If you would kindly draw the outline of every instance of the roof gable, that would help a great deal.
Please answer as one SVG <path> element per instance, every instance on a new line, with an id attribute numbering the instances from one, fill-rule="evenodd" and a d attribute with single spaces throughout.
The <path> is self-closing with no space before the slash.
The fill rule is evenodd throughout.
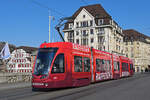
<path id="1" fill-rule="evenodd" d="M 98 18 L 108 18 L 106 17 L 110 18 L 111 18 L 111 17 L 100 4 L 96 4 L 92 5 L 84 6 L 80 7 L 73 15 L 72 18 L 75 19 L 82 10 L 84 7 L 93 17 Z"/>
<path id="2" fill-rule="evenodd" d="M 83 8 L 80 12 L 76 17 L 75 20 L 83 20 L 81 21 L 86 20 L 93 19 L 94 18 L 87 10 Z M 82 17 L 85 16 L 85 18 Z"/>

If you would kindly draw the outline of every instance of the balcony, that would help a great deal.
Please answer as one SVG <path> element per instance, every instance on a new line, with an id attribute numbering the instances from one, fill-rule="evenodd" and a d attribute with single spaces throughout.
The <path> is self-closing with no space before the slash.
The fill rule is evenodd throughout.
<path id="1" fill-rule="evenodd" d="M 89 35 L 87 34 L 82 34 L 83 37 L 87 37 Z"/>
<path id="2" fill-rule="evenodd" d="M 104 44 L 105 39 L 104 36 L 98 36 L 98 43 L 103 44 Z"/>

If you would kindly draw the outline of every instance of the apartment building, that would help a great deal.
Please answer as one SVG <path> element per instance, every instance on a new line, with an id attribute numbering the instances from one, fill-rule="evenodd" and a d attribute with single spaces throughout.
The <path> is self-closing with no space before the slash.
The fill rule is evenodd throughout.
<path id="1" fill-rule="evenodd" d="M 150 37 L 147 36 L 135 30 L 131 29 L 127 30 L 123 30 L 123 34 L 125 35 L 124 40 L 125 48 L 124 53 L 125 51 L 126 56 L 132 59 L 133 59 L 135 68 L 136 73 L 137 72 L 146 71 L 144 70 L 150 66 Z"/>
<path id="2" fill-rule="evenodd" d="M 94 5 L 82 6 L 72 15 L 72 19 L 68 20 L 65 24 L 65 26 L 63 30 L 64 34 L 64 37 L 65 41 L 70 42 L 77 43 L 75 44 L 85 45 L 97 49 L 109 52 L 118 54 L 123 55 L 124 51 L 123 52 L 124 47 L 123 42 L 123 36 L 122 29 L 112 18 L 99 3 Z"/>

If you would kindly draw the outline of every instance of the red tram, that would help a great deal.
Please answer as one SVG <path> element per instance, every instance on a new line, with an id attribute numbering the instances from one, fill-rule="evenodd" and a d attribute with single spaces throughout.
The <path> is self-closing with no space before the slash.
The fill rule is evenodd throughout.
<path id="1" fill-rule="evenodd" d="M 38 52 L 34 66 L 32 73 L 32 87 L 35 88 L 55 88 L 70 87 L 74 87 L 88 85 L 93 82 L 97 82 L 105 80 L 116 79 L 133 75 L 133 63 L 130 59 L 125 57 L 119 56 L 106 52 L 98 50 L 84 46 L 67 42 L 58 42 L 54 43 L 42 43 L 38 51 Z"/>

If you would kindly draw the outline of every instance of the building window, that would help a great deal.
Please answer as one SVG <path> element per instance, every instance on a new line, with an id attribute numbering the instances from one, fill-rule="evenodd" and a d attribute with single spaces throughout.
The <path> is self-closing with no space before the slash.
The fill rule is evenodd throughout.
<path id="1" fill-rule="evenodd" d="M 72 32 L 68 32 L 68 39 L 70 39 L 74 38 L 74 33 Z"/>
<path id="2" fill-rule="evenodd" d="M 83 25 L 82 23 L 83 27 L 88 27 L 88 21 L 83 21 Z"/>
<path id="3" fill-rule="evenodd" d="M 83 18 L 85 18 L 85 15 L 83 15 Z"/>
<path id="4" fill-rule="evenodd" d="M 91 43 L 95 42 L 94 41 L 93 37 L 92 39 L 91 37 Z"/>
<path id="5" fill-rule="evenodd" d="M 76 31 L 76 36 L 80 35 L 79 34 L 79 31 Z"/>
<path id="6" fill-rule="evenodd" d="M 104 23 L 104 19 L 98 19 L 98 25 L 102 25 Z"/>
<path id="7" fill-rule="evenodd" d="M 134 55 L 135 54 L 131 53 L 131 57 L 134 57 Z"/>
<path id="8" fill-rule="evenodd" d="M 104 32 L 104 28 L 98 28 L 98 34 L 103 34 Z"/>
<path id="9" fill-rule="evenodd" d="M 83 27 L 83 22 L 80 22 L 80 27 Z"/>
<path id="10" fill-rule="evenodd" d="M 88 45 L 88 39 L 86 38 L 82 39 L 81 38 L 82 44 L 83 45 Z"/>
<path id="11" fill-rule="evenodd" d="M 104 36 L 98 36 L 98 43 L 102 43 L 103 44 L 105 40 Z"/>
<path id="12" fill-rule="evenodd" d="M 90 29 L 90 34 L 94 34 L 93 29 Z"/>
<path id="13" fill-rule="evenodd" d="M 79 39 L 76 39 L 76 43 L 79 44 Z"/>
<path id="14" fill-rule="evenodd" d="M 88 35 L 86 34 L 86 30 L 83 30 L 83 36 L 84 36 Z"/>
<path id="15" fill-rule="evenodd" d="M 118 45 L 116 45 L 116 50 L 118 50 Z"/>
<path id="16" fill-rule="evenodd" d="M 120 46 L 118 46 L 119 52 L 120 50 Z"/>
<path id="17" fill-rule="evenodd" d="M 76 26 L 78 29 L 79 25 L 79 22 L 76 22 Z"/>
<path id="18" fill-rule="evenodd" d="M 68 39 L 68 42 L 70 42 L 74 43 L 74 39 Z"/>
<path id="19" fill-rule="evenodd" d="M 83 21 L 83 27 L 86 27 L 86 21 Z"/>
<path id="20" fill-rule="evenodd" d="M 73 23 L 69 23 L 69 27 L 67 28 L 72 29 L 73 27 Z"/>
<path id="21" fill-rule="evenodd" d="M 105 46 L 103 46 L 103 51 L 105 51 Z"/>
<path id="22" fill-rule="evenodd" d="M 93 20 L 90 21 L 90 26 L 93 26 Z"/>

